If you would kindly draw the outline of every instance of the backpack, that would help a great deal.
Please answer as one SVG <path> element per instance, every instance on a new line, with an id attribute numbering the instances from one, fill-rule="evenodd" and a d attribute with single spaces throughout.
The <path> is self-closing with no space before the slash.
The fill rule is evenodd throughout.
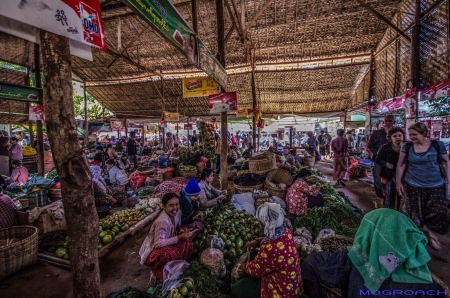
<path id="1" fill-rule="evenodd" d="M 442 164 L 446 162 L 442 157 L 440 152 L 440 148 L 439 143 L 437 140 L 431 140 L 431 146 L 436 150 L 437 154 L 437 162 L 440 168 L 440 170 L 441 176 L 445 178 L 446 177 L 444 169 L 442 168 Z M 410 150 L 413 145 L 413 143 L 411 142 L 406 142 L 405 149 L 405 162 L 407 165 L 408 161 L 408 155 Z"/>

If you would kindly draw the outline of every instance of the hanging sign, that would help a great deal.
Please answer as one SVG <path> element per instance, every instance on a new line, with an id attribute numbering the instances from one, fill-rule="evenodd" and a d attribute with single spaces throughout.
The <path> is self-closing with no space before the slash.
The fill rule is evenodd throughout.
<path id="1" fill-rule="evenodd" d="M 179 113 L 173 113 L 164 111 L 163 114 L 164 112 L 164 120 L 167 121 L 178 122 L 179 120 Z"/>
<path id="2" fill-rule="evenodd" d="M 22 86 L 18 85 L 4 83 L 0 83 L 0 99 L 7 99 L 28 102 L 39 102 L 39 96 L 42 91 L 42 89 L 35 88 Z"/>
<path id="3" fill-rule="evenodd" d="M 387 113 L 395 111 L 399 109 L 405 108 L 404 104 L 405 100 L 405 96 L 401 96 L 401 97 L 390 99 L 386 101 L 379 103 L 374 106 L 374 111 L 381 114 Z"/>
<path id="4" fill-rule="evenodd" d="M 142 18 L 162 35 L 166 39 L 170 42 L 182 53 L 188 58 L 191 63 L 202 70 L 204 70 L 209 77 L 217 82 L 226 89 L 227 74 L 224 69 L 213 55 L 208 50 L 203 43 L 197 36 L 169 0 L 122 0 Z"/>
<path id="5" fill-rule="evenodd" d="M 96 0 L 61 0 L 27 1 L 2 0 L 0 3 L 0 15 L 35 27 L 44 30 L 84 43 L 102 50 L 106 52 L 106 44 L 100 9 L 100 1 Z"/>
<path id="6" fill-rule="evenodd" d="M 115 130 L 119 130 L 123 128 L 124 127 L 123 122 L 122 120 L 112 120 L 111 119 L 110 124 L 111 129 Z"/>
<path id="7" fill-rule="evenodd" d="M 193 128 L 192 124 L 184 124 L 184 130 L 192 130 L 192 126 Z"/>
<path id="8" fill-rule="evenodd" d="M 210 113 L 215 114 L 213 113 L 218 113 L 232 111 L 236 111 L 238 110 L 237 99 L 237 93 L 235 92 L 225 92 L 227 93 L 223 93 L 209 96 L 209 103 Z"/>
<path id="9" fill-rule="evenodd" d="M 29 106 L 29 121 L 44 121 L 45 119 L 44 106 L 42 105 L 37 105 L 35 106 Z"/>
<path id="10" fill-rule="evenodd" d="M 416 93 L 416 89 L 415 87 L 411 89 L 407 89 L 405 96 L 405 100 L 404 102 L 406 118 L 413 118 L 417 117 L 417 106 Z"/>
<path id="11" fill-rule="evenodd" d="M 163 128 L 167 128 L 167 121 L 163 120 L 161 120 L 160 123 L 160 127 Z"/>
<path id="12" fill-rule="evenodd" d="M 249 111 L 252 111 L 252 108 L 245 107 L 243 108 L 238 108 L 237 112 L 236 113 L 236 117 L 247 117 L 249 115 Z"/>
<path id="13" fill-rule="evenodd" d="M 198 40 L 199 58 L 199 68 L 205 72 L 211 78 L 221 85 L 225 90 L 227 87 L 227 74 L 225 70 L 219 62 L 214 56 L 206 47 L 200 39 Z"/>
<path id="14" fill-rule="evenodd" d="M 207 96 L 220 93 L 219 85 L 213 80 L 206 77 L 201 78 L 183 78 L 183 98 L 198 97 Z"/>

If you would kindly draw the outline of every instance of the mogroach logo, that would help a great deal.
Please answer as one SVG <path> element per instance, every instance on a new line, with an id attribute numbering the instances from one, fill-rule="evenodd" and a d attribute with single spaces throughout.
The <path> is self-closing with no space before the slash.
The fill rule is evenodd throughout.
<path id="1" fill-rule="evenodd" d="M 360 296 L 367 296 L 371 295 L 378 296 L 392 296 L 396 295 L 411 296 L 425 295 L 430 296 L 438 296 L 443 295 L 443 297 L 446 297 L 447 293 L 446 289 L 443 291 L 435 290 L 385 290 L 379 291 L 381 290 L 373 291 L 368 290 L 366 291 L 360 290 Z"/>

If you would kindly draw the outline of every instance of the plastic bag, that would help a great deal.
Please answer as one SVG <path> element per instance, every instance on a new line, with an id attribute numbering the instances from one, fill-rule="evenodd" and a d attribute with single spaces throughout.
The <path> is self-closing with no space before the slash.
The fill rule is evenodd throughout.
<path id="1" fill-rule="evenodd" d="M 204 265 L 209 269 L 210 269 L 213 274 L 219 277 L 223 277 L 226 273 L 226 267 L 224 263 L 224 258 L 223 253 L 219 249 L 213 248 L 207 248 L 201 253 L 199 261 Z"/>
<path id="2" fill-rule="evenodd" d="M 286 204 L 284 200 L 276 196 L 273 196 L 269 198 L 269 202 L 273 203 L 277 203 L 278 204 L 285 210 L 286 210 Z"/>
<path id="3" fill-rule="evenodd" d="M 167 263 L 164 268 L 163 273 L 163 277 L 164 281 L 162 287 L 162 296 L 165 297 L 171 292 L 171 290 L 181 285 L 180 281 L 178 279 L 181 274 L 189 267 L 189 263 L 183 260 L 175 260 Z"/>
<path id="4" fill-rule="evenodd" d="M 320 239 L 328 237 L 333 236 L 335 235 L 335 231 L 331 229 L 324 229 L 320 231 L 319 234 L 315 240 L 314 244 L 315 243 L 317 244 Z"/>
<path id="5" fill-rule="evenodd" d="M 244 193 L 242 194 L 236 194 L 232 196 L 231 203 L 235 208 L 239 211 L 245 210 L 248 214 L 254 216 L 256 212 L 255 205 L 255 201 L 252 193 Z"/>
<path id="6" fill-rule="evenodd" d="M 225 248 L 225 245 L 224 240 L 216 235 L 209 235 L 202 243 L 200 247 L 200 253 L 204 251 L 205 249 L 210 248 L 214 248 L 218 249 L 223 252 Z"/>
<path id="7" fill-rule="evenodd" d="M 297 228 L 294 233 L 296 236 L 300 236 L 306 239 L 311 242 L 312 240 L 312 236 L 310 232 L 304 227 L 300 227 L 302 228 Z"/>
<path id="8" fill-rule="evenodd" d="M 234 266 L 231 272 L 231 283 L 233 284 L 237 282 L 239 280 L 247 276 L 247 274 L 243 271 L 239 269 L 242 263 L 246 263 L 250 261 L 250 255 L 251 255 L 249 251 L 246 252 L 240 256 L 238 260 Z"/>
<path id="9" fill-rule="evenodd" d="M 140 264 L 143 266 L 151 251 L 150 244 L 150 239 L 147 235 L 139 251 L 139 254 L 141 259 Z"/>

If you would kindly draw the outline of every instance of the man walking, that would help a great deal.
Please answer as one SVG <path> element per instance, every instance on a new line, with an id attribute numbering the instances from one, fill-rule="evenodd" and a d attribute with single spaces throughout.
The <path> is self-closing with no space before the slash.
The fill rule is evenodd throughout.
<path id="1" fill-rule="evenodd" d="M 368 146 L 370 151 L 372 155 L 372 161 L 374 161 L 377 155 L 378 151 L 380 147 L 388 142 L 387 137 L 389 130 L 394 126 L 395 120 L 393 115 L 386 115 L 384 119 L 384 128 L 374 131 L 370 138 Z M 374 163 L 373 178 L 374 176 L 374 185 L 377 197 L 381 199 L 384 199 L 383 192 L 383 186 L 381 182 L 381 178 L 380 176 L 382 167 L 376 163 Z"/>
<path id="2" fill-rule="evenodd" d="M 127 149 L 128 159 L 133 163 L 133 167 L 136 168 L 138 167 L 137 162 L 137 152 L 135 136 L 136 135 L 132 134 L 126 144 Z"/>
<path id="3" fill-rule="evenodd" d="M 324 135 L 324 136 L 326 140 L 326 146 L 325 144 L 326 150 L 326 155 L 330 158 L 332 157 L 331 150 L 331 146 L 332 138 L 330 134 L 328 133 L 328 129 L 325 134 Z"/>
<path id="4" fill-rule="evenodd" d="M 322 157 L 325 157 L 326 153 L 325 148 L 326 150 L 326 144 L 327 140 L 325 136 L 325 131 L 323 130 L 321 130 L 321 134 L 318 137 L 319 152 Z"/>

